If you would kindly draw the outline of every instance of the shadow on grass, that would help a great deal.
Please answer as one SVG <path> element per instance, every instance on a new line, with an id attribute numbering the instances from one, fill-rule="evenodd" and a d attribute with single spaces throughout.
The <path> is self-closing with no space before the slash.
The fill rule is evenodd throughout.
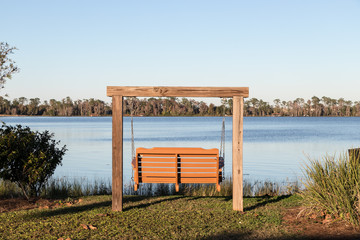
<path id="1" fill-rule="evenodd" d="M 210 198 L 223 199 L 223 201 L 228 201 L 232 200 L 232 197 L 230 196 L 183 196 L 189 199 L 186 200 L 188 201 L 192 201 L 200 199 Z"/>
<path id="2" fill-rule="evenodd" d="M 173 197 L 165 197 L 167 198 L 162 197 L 162 199 L 156 201 L 152 201 L 147 203 L 143 203 L 138 205 L 130 206 L 123 209 L 124 211 L 128 211 L 132 209 L 137 209 L 149 207 L 149 206 L 157 204 L 164 202 L 178 200 L 178 199 L 185 198 L 185 196 L 177 196 Z"/>
<path id="3" fill-rule="evenodd" d="M 288 198 L 292 196 L 293 195 L 284 195 L 280 196 L 272 197 L 271 196 L 253 197 L 244 197 L 247 198 L 258 198 L 259 200 L 259 202 L 254 205 L 250 206 L 244 208 L 244 211 L 250 211 L 260 207 L 262 207 L 268 204 L 275 203 L 283 200 Z"/>
<path id="4" fill-rule="evenodd" d="M 293 195 L 283 195 L 281 196 L 273 196 L 275 197 L 270 196 L 266 196 L 248 197 L 244 197 L 244 201 L 246 199 L 258 199 L 258 201 L 256 204 L 244 208 L 244 211 L 250 211 L 260 207 L 262 207 L 268 204 L 279 202 L 292 196 Z M 200 199 L 211 198 L 220 198 L 224 200 L 222 201 L 231 201 L 233 197 L 229 196 L 210 196 L 212 197 L 204 196 L 195 196 L 191 197 L 186 197 L 189 198 L 187 201 L 192 201 Z"/>
<path id="5" fill-rule="evenodd" d="M 98 208 L 107 207 L 111 208 L 112 204 L 112 200 L 105 200 L 107 201 L 102 201 L 94 203 L 86 204 L 77 206 L 63 207 L 37 212 L 32 214 L 28 216 L 29 218 L 48 217 L 52 217 L 60 215 L 73 214 L 79 213 L 81 212 L 90 211 Z M 149 206 L 163 202 L 176 200 L 185 197 L 183 196 L 179 196 L 175 197 L 168 197 L 155 201 L 151 201 L 147 203 L 142 203 L 127 207 L 123 208 L 123 211 L 128 211 L 132 209 L 141 208 L 145 208 Z M 154 197 L 140 196 L 127 196 L 123 198 L 123 204 L 137 202 L 145 200 Z"/>
<path id="6" fill-rule="evenodd" d="M 30 218 L 49 217 L 54 217 L 54 216 L 70 214 L 75 214 L 80 212 L 89 211 L 98 208 L 107 207 L 111 207 L 111 201 L 100 201 L 102 202 L 93 203 L 84 205 L 67 207 L 61 207 L 59 208 L 42 211 L 37 212 L 27 216 Z"/>
<path id="7" fill-rule="evenodd" d="M 61 215 L 71 214 L 75 214 L 80 212 L 89 211 L 99 208 L 106 207 L 110 207 L 111 209 L 112 201 L 110 200 L 76 206 L 66 207 L 62 207 L 54 209 L 42 211 L 29 215 L 30 218 L 45 217 L 49 217 Z M 190 197 L 179 195 L 177 196 L 172 196 L 162 197 L 158 200 L 141 203 L 130 206 L 124 207 L 122 211 L 129 211 L 133 209 L 137 209 L 146 208 L 152 205 L 159 204 L 163 202 L 172 201 L 184 198 L 189 198 L 188 201 L 193 201 L 198 199 L 211 198 L 221 198 L 225 200 L 223 201 L 228 201 L 232 199 L 231 197 L 223 197 L 219 196 L 207 197 L 200 196 Z M 292 195 L 285 195 L 287 196 L 271 197 L 267 196 L 263 197 L 255 197 L 259 198 L 259 202 L 254 205 L 244 208 L 244 211 L 250 211 L 268 204 L 278 202 L 291 196 Z M 139 196 L 126 196 L 123 200 L 123 204 L 137 202 L 153 198 L 155 197 Z"/>

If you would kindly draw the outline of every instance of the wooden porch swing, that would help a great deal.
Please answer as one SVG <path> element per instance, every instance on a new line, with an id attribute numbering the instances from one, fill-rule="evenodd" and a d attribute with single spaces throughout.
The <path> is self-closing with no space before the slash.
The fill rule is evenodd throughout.
<path id="1" fill-rule="evenodd" d="M 233 99 L 233 110 L 232 165 L 233 197 L 233 209 L 239 211 L 243 211 L 243 171 L 242 167 L 243 123 L 243 98 L 249 96 L 249 87 L 129 87 L 107 86 L 107 96 L 112 96 L 112 207 L 113 211 L 122 211 L 123 183 L 123 97 L 220 97 Z M 150 149 L 138 148 L 136 152 L 136 157 L 133 163 L 136 171 L 135 178 L 138 178 L 138 183 L 146 181 L 175 183 L 177 190 L 180 183 L 190 183 L 194 182 L 215 183 L 220 191 L 220 182 L 222 178 L 222 167 L 218 149 L 186 148 L 154 148 Z M 200 170 L 193 172 L 195 165 L 199 166 L 201 162 L 205 164 L 213 171 L 207 172 L 203 172 L 209 170 Z M 149 168 L 167 168 L 166 172 L 158 171 L 157 175 L 151 174 L 156 171 L 149 171 Z M 214 168 L 210 164 L 216 165 Z M 194 164 L 191 168 L 190 164 Z"/>
<path id="2" fill-rule="evenodd" d="M 175 183 L 175 190 L 179 192 L 179 184 L 184 183 L 211 183 L 216 184 L 216 190 L 220 192 L 220 184 L 223 180 L 225 171 L 223 171 L 225 160 L 225 118 L 226 100 L 222 98 L 222 124 L 220 146 L 220 150 L 215 148 L 211 149 L 207 149 L 190 147 L 157 147 L 149 149 L 145 148 L 137 148 L 135 153 L 134 126 L 133 115 L 134 117 L 134 98 L 130 98 L 130 110 L 131 122 L 130 126 L 131 136 L 131 164 L 133 169 L 132 174 L 132 178 L 134 186 L 134 190 L 137 191 L 140 183 Z"/>
<path id="3" fill-rule="evenodd" d="M 222 180 L 222 170 L 223 164 L 219 160 L 219 149 L 188 148 L 157 147 L 152 149 L 142 148 L 136 148 L 136 157 L 133 159 L 132 164 L 134 172 L 134 189 L 136 192 L 140 183 L 174 183 L 176 191 L 179 191 L 179 184 L 184 183 L 211 183 L 216 184 L 217 191 L 220 191 L 220 184 Z"/>
<path id="4" fill-rule="evenodd" d="M 179 184 L 185 183 L 216 184 L 216 188 L 220 193 L 220 184 L 224 178 L 225 150 L 225 118 L 226 100 L 222 98 L 222 126 L 221 133 L 220 150 L 215 148 L 211 149 L 207 149 L 190 147 L 157 147 L 149 149 L 145 148 L 137 148 L 135 153 L 134 128 L 133 124 L 134 106 L 133 97 L 130 101 L 131 129 L 132 167 L 132 178 L 134 186 L 134 190 L 137 191 L 140 183 L 174 183 L 176 192 L 179 192 Z"/>

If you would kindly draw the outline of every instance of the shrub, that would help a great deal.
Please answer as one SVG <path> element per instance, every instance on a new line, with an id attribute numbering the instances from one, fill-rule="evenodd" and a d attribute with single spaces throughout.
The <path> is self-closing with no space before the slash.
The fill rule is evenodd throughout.
<path id="1" fill-rule="evenodd" d="M 360 224 L 359 220 L 360 214 L 360 164 L 358 160 L 353 157 L 348 158 L 345 154 L 338 157 L 332 156 L 325 156 L 322 160 L 313 160 L 309 159 L 309 163 L 304 167 L 305 179 L 304 184 L 306 189 L 303 193 L 304 200 L 312 208 L 327 214 L 333 215 L 334 217 L 343 219 L 356 226 Z"/>
<path id="2" fill-rule="evenodd" d="M 52 134 L 47 131 L 41 132 L 35 131 L 31 131 L 29 127 L 22 127 L 21 125 L 9 126 L 3 124 L 0 130 L 0 178 L 14 182 L 21 188 L 24 195 L 28 200 L 30 197 L 39 195 L 42 188 L 51 175 L 54 173 L 55 169 L 59 164 L 61 165 L 62 158 L 66 151 L 66 146 L 58 148 L 59 141 L 55 141 Z"/>

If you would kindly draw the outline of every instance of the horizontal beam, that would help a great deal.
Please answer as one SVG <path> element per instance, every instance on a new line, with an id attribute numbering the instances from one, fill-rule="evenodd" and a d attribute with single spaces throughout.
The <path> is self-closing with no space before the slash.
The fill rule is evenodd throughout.
<path id="1" fill-rule="evenodd" d="M 107 86 L 107 96 L 111 97 L 113 96 L 136 97 L 231 97 L 235 96 L 244 97 L 249 97 L 249 87 L 167 87 L 163 86 L 155 87 L 142 87 L 128 86 L 124 87 L 120 86 Z"/>

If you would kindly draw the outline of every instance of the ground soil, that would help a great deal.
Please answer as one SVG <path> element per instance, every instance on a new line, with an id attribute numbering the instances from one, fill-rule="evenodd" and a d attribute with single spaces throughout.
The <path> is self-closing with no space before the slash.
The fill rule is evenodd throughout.
<path id="1" fill-rule="evenodd" d="M 360 233 L 359 229 L 356 229 L 349 224 L 341 220 L 333 219 L 329 216 L 306 215 L 298 213 L 303 212 L 303 207 L 296 207 L 294 208 L 290 208 L 284 209 L 283 216 L 283 221 L 282 225 L 288 229 L 291 233 L 297 233 L 299 237 L 307 239 L 360 239 Z"/>

